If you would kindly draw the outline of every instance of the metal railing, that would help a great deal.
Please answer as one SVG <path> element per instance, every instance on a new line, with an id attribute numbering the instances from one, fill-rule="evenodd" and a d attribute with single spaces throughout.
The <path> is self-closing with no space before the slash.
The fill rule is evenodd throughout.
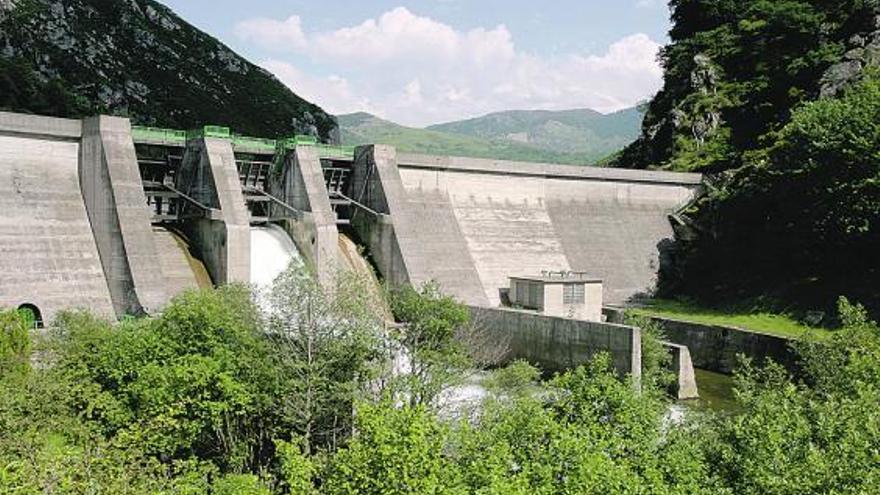
<path id="1" fill-rule="evenodd" d="M 232 135 L 232 143 L 234 148 L 244 148 L 250 150 L 264 151 L 268 153 L 273 153 L 277 150 L 278 142 L 273 139 L 268 139 L 251 137 L 236 135 Z"/>
<path id="2" fill-rule="evenodd" d="M 185 145 L 187 139 L 187 135 L 186 131 L 143 126 L 132 126 L 132 135 L 135 142 L 141 141 L 152 142 L 174 145 Z"/>
<path id="3" fill-rule="evenodd" d="M 321 143 L 314 136 L 300 135 L 289 138 L 278 140 L 238 135 L 233 133 L 229 127 L 213 125 L 209 125 L 189 131 L 145 126 L 132 126 L 132 134 L 135 142 L 142 142 L 180 146 L 185 146 L 187 139 L 202 138 L 230 139 L 234 147 L 268 153 L 289 151 L 298 146 L 308 146 L 316 148 L 319 158 L 330 159 L 353 160 L 355 150 L 353 146 L 332 145 Z"/>
<path id="4" fill-rule="evenodd" d="M 208 138 L 231 139 L 232 135 L 230 127 L 212 125 L 208 125 L 203 127 L 189 131 L 188 134 L 188 138 Z"/>

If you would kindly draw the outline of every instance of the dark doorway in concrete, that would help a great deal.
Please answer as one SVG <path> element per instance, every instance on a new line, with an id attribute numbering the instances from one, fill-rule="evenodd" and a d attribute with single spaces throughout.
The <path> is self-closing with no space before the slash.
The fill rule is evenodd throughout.
<path id="1" fill-rule="evenodd" d="M 29 303 L 25 303 L 18 307 L 18 311 L 31 323 L 33 328 L 38 329 L 44 327 L 44 324 L 41 312 L 38 307 L 34 305 Z"/>

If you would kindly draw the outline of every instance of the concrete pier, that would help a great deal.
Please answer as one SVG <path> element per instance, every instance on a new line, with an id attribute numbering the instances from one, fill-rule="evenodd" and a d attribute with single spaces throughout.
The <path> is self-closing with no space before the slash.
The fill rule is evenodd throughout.
<path id="1" fill-rule="evenodd" d="M 379 217 L 366 214 L 359 215 L 353 225 L 365 241 L 385 278 L 395 284 L 409 283 L 418 286 L 430 281 L 438 282 L 442 289 L 469 304 L 477 306 L 489 306 L 492 301 L 484 291 L 474 259 L 474 253 L 470 250 L 447 193 L 439 190 L 414 192 L 406 189 L 397 160 L 396 150 L 392 147 L 376 145 L 357 149 L 351 193 L 355 199 L 379 213 Z"/>
<path id="2" fill-rule="evenodd" d="M 320 282 L 326 287 L 331 287 L 334 275 L 337 269 L 338 235 L 336 219 L 325 183 L 320 159 L 315 148 L 306 146 L 296 148 L 285 155 L 282 169 L 270 181 L 270 193 L 301 212 L 301 218 L 284 220 L 282 224 L 308 262 L 313 266 Z"/>
<path id="3" fill-rule="evenodd" d="M 160 263 L 150 224 L 150 214 L 146 204 L 128 119 L 100 116 L 84 120 L 79 172 L 81 189 L 117 317 L 128 315 L 143 315 L 157 311 L 169 300 L 161 270 L 156 270 Z"/>
<path id="4" fill-rule="evenodd" d="M 232 145 L 228 140 L 213 138 L 198 138 L 188 141 L 176 187 L 201 203 L 215 209 L 214 215 L 186 222 L 184 228 L 194 250 L 205 264 L 215 284 L 223 284 L 237 282 L 248 283 L 250 279 L 250 219 L 242 191 Z"/>

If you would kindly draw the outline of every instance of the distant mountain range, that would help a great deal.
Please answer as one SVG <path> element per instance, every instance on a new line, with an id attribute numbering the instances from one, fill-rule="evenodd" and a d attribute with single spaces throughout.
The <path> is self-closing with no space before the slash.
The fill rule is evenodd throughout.
<path id="1" fill-rule="evenodd" d="M 424 129 L 406 127 L 366 113 L 357 113 L 338 116 L 342 142 L 351 145 L 377 143 L 393 145 L 401 151 L 527 161 L 583 165 L 596 163 L 622 149 L 637 138 L 641 127 L 642 115 L 635 107 L 610 114 L 604 114 L 588 109 L 557 111 L 509 111 L 494 113 L 481 117 L 431 126 Z"/>

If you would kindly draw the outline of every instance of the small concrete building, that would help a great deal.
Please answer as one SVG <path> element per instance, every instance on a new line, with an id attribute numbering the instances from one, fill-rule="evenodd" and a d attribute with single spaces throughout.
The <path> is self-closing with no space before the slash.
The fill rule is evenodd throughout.
<path id="1" fill-rule="evenodd" d="M 590 321 L 602 321 L 603 285 L 602 280 L 588 275 L 582 272 L 561 271 L 559 272 L 545 272 L 537 276 L 526 276 L 510 277 L 510 285 L 509 298 L 512 305 L 539 311 L 546 315 Z"/>

